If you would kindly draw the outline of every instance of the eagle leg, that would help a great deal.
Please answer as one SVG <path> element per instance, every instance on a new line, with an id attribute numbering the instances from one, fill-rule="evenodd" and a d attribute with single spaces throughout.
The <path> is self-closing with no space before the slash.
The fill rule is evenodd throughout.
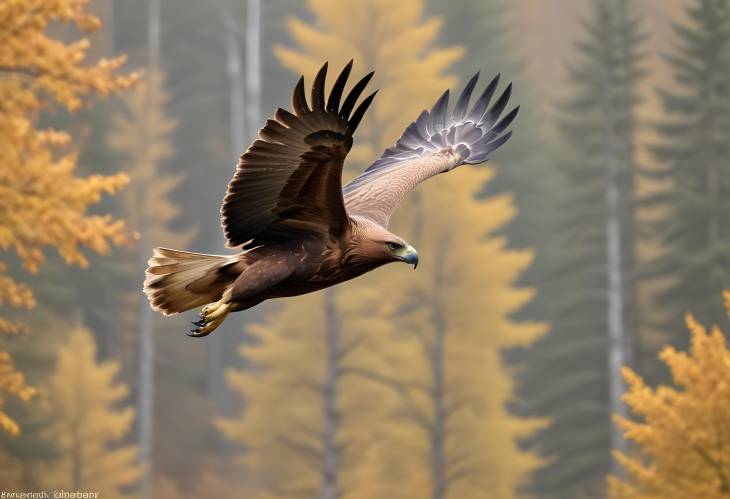
<path id="1" fill-rule="evenodd" d="M 200 319 L 191 323 L 195 326 L 187 335 L 193 337 L 203 337 L 208 335 L 221 325 L 230 311 L 231 303 L 224 303 L 224 299 L 209 304 L 204 307 L 199 315 Z"/>

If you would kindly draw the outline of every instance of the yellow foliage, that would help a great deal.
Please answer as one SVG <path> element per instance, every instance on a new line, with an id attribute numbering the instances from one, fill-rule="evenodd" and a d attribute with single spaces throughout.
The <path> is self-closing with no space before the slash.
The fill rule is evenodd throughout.
<path id="1" fill-rule="evenodd" d="M 56 369 L 48 385 L 48 396 L 55 419 L 52 430 L 61 454 L 42 475 L 46 487 L 55 489 L 99 491 L 103 497 L 116 498 L 130 497 L 121 492 L 135 483 L 141 475 L 142 469 L 137 463 L 137 450 L 136 446 L 122 445 L 132 426 L 135 411 L 132 407 L 119 408 L 120 404 L 129 396 L 129 390 L 126 385 L 115 381 L 119 371 L 119 363 L 115 361 L 98 363 L 95 341 L 90 331 L 80 328 L 73 331 L 68 340 L 59 350 Z"/>
<path id="2" fill-rule="evenodd" d="M 530 298 L 532 291 L 513 288 L 513 282 L 530 261 L 530 251 L 507 251 L 504 238 L 486 237 L 515 215 L 510 199 L 505 196 L 481 202 L 473 196 L 490 175 L 487 170 L 466 167 L 442 176 L 421 187 L 424 230 L 419 249 L 423 264 L 416 273 L 402 265 L 391 265 L 329 291 L 286 300 L 260 324 L 250 328 L 259 341 L 240 350 L 254 367 L 228 373 L 229 386 L 248 400 L 243 416 L 217 422 L 225 436 L 247 446 L 242 462 L 259 481 L 252 498 L 273 498 L 292 490 L 316 496 L 320 488 L 323 448 L 325 383 L 336 376 L 337 442 L 342 448 L 339 481 L 348 498 L 396 497 L 430 497 L 432 482 L 429 462 L 430 438 L 414 419 L 417 412 L 431 425 L 437 424 L 433 398 L 433 363 L 425 348 L 441 333 L 446 344 L 441 364 L 447 376 L 442 403 L 452 412 L 443 430 L 448 442 L 445 453 L 454 477 L 447 497 L 480 497 L 486 489 L 496 499 L 517 497 L 516 488 L 539 463 L 538 457 L 520 450 L 515 441 L 533 432 L 542 422 L 513 418 L 504 407 L 512 392 L 512 383 L 501 362 L 501 349 L 530 342 L 544 329 L 541 324 L 513 323 L 508 316 Z M 444 329 L 437 332 L 435 310 L 441 310 Z M 328 293 L 336 312 L 333 318 L 327 310 Z M 334 327 L 339 333 L 335 344 L 328 330 Z M 339 353 L 334 362 L 327 357 L 333 347 Z M 471 470 L 458 480 L 457 471 Z"/>
<path id="3" fill-rule="evenodd" d="M 310 497 L 317 496 L 320 489 L 320 470 L 323 446 L 319 436 L 325 431 L 322 412 L 324 380 L 333 377 L 338 385 L 332 398 L 341 417 L 339 421 L 329 423 L 336 426 L 336 438 L 339 444 L 348 447 L 342 453 L 337 480 L 351 492 L 348 497 L 380 497 L 375 491 L 379 484 L 370 476 L 363 476 L 373 463 L 366 457 L 382 438 L 377 422 L 382 420 L 389 407 L 382 387 L 361 378 L 345 375 L 344 370 L 355 366 L 378 370 L 382 367 L 382 343 L 393 329 L 387 317 L 395 311 L 374 288 L 350 285 L 336 294 L 329 291 L 289 299 L 262 324 L 251 326 L 250 331 L 260 340 L 258 345 L 241 347 L 241 353 L 255 366 L 252 370 L 228 371 L 227 376 L 229 387 L 248 401 L 243 416 L 218 421 L 218 426 L 227 438 L 244 444 L 248 450 L 240 459 L 255 481 L 250 498 L 273 498 L 297 491 Z M 332 298 L 337 317 L 328 317 L 324 303 Z M 340 351 L 335 363 L 327 361 L 328 348 Z M 327 320 L 338 332 L 336 340 L 328 339 Z"/>
<path id="4" fill-rule="evenodd" d="M 74 177 L 77 153 L 68 147 L 70 137 L 64 131 L 35 128 L 37 112 L 55 102 L 71 110 L 78 108 L 87 94 L 105 95 L 129 87 L 137 76 L 121 76 L 114 74 L 125 58 L 103 59 L 89 66 L 83 63 L 90 42 L 86 39 L 66 44 L 45 34 L 50 22 L 74 23 L 81 31 L 89 32 L 100 28 L 99 20 L 85 11 L 88 0 L 50 0 L 34 2 L 12 0 L 0 2 L 0 139 L 0 250 L 14 252 L 26 270 L 36 272 L 44 259 L 43 248 L 54 247 L 67 263 L 84 266 L 88 263 L 80 248 L 85 247 L 100 253 L 108 252 L 110 243 L 118 244 L 126 239 L 122 223 L 104 215 L 89 215 L 85 211 L 106 193 L 113 193 L 127 182 L 125 175 Z M 30 289 L 7 276 L 5 263 L 0 262 L 0 305 L 30 308 L 35 304 Z M 18 333 L 23 326 L 0 316 L 0 333 Z M 0 408 L 6 395 L 13 394 L 25 399 L 29 390 L 9 389 L 0 383 Z M 17 433 L 17 425 L 0 409 L 3 430 Z M 5 379 L 17 380 L 11 361 L 3 361 L 3 370 L 11 369 Z"/>
<path id="5" fill-rule="evenodd" d="M 112 120 L 112 130 L 107 140 L 111 147 L 128 157 L 124 170 L 129 177 L 131 185 L 124 192 L 125 212 L 129 214 L 129 222 L 137 230 L 143 231 L 143 236 L 156 245 L 186 247 L 192 236 L 191 230 L 182 234 L 169 228 L 170 224 L 179 213 L 179 209 L 169 201 L 171 193 L 183 178 L 178 174 L 168 174 L 161 171 L 161 163 L 173 156 L 173 149 L 170 136 L 176 125 L 175 121 L 166 117 L 165 110 L 170 97 L 165 90 L 165 79 L 161 71 L 149 70 L 137 86 L 125 96 L 126 111 L 116 114 Z M 148 248 L 141 248 L 146 257 Z"/>
<path id="6" fill-rule="evenodd" d="M 22 373 L 16 372 L 12 357 L 8 352 L 0 351 L 0 428 L 11 435 L 17 436 L 20 432 L 20 429 L 16 422 L 2 411 L 4 399 L 6 395 L 13 395 L 24 401 L 28 401 L 35 393 L 35 389 L 26 385 Z"/>
<path id="7" fill-rule="evenodd" d="M 660 355 L 661 360 L 669 367 L 675 387 L 660 386 L 655 389 L 648 387 L 639 375 L 625 367 L 623 373 L 629 388 L 623 398 L 635 413 L 643 417 L 641 422 L 616 417 L 616 421 L 623 430 L 625 437 L 637 443 L 643 456 L 631 456 L 617 452 L 615 456 L 628 472 L 628 480 L 609 477 L 611 496 L 618 499 L 645 499 L 726 498 L 730 493 L 730 354 L 723 332 L 714 326 L 709 332 L 689 314 L 686 319 L 691 335 L 691 353 L 679 352 L 671 347 L 664 348 Z M 726 305 L 730 314 L 730 292 L 725 292 Z"/>
<path id="8" fill-rule="evenodd" d="M 505 238 L 491 235 L 511 220 L 516 213 L 511 198 L 506 196 L 477 200 L 475 196 L 493 175 L 488 167 L 463 167 L 435 178 L 420 187 L 420 207 L 400 219 L 401 230 L 412 225 L 417 217 L 422 217 L 423 229 L 417 245 L 422 263 L 415 274 L 406 276 L 403 289 L 394 290 L 400 299 L 415 306 L 395 319 L 398 333 L 389 347 L 388 375 L 406 384 L 417 382 L 426 383 L 428 390 L 413 391 L 409 401 L 401 400 L 400 410 L 425 415 L 430 427 L 438 424 L 437 411 L 438 404 L 449 414 L 441 429 L 446 436 L 447 476 L 452 476 L 446 497 L 461 498 L 483 497 L 486 490 L 491 498 L 503 499 L 518 497 L 517 488 L 541 462 L 537 456 L 519 449 L 516 440 L 530 435 L 544 424 L 542 420 L 517 418 L 509 414 L 505 406 L 512 396 L 514 382 L 500 359 L 503 349 L 528 344 L 544 332 L 544 324 L 512 321 L 509 317 L 531 299 L 534 290 L 514 287 L 515 281 L 532 260 L 532 251 L 507 249 Z M 384 460 L 410 464 L 406 475 L 413 477 L 413 496 L 429 497 L 428 463 L 409 458 L 409 448 L 429 446 L 425 436 L 415 422 L 401 418 L 392 425 L 395 435 L 389 445 L 382 449 Z M 439 402 L 432 396 L 439 383 L 434 370 L 438 363 L 439 349 L 442 356 L 444 394 Z"/>
<path id="9" fill-rule="evenodd" d="M 205 499 L 213 497 L 218 498 L 235 498 L 240 497 L 248 499 L 250 496 L 246 493 L 245 485 L 229 478 L 225 473 L 221 473 L 220 467 L 213 466 L 214 472 L 208 471 L 204 471 L 200 473 L 192 487 L 187 487 L 183 489 L 172 479 L 163 475 L 157 476 L 155 479 L 154 496 L 161 499 Z"/>

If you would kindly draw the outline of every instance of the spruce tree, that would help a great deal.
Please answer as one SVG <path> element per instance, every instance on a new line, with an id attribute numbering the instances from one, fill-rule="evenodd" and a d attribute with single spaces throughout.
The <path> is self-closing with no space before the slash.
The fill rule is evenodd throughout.
<path id="1" fill-rule="evenodd" d="M 96 345 L 92 333 L 82 328 L 76 328 L 59 348 L 55 373 L 48 382 L 47 391 L 52 414 L 54 418 L 53 431 L 59 455 L 39 477 L 39 487 L 73 490 L 95 490 L 105 497 L 122 499 L 132 497 L 128 492 L 135 485 L 142 473 L 142 469 L 137 462 L 138 449 L 134 446 L 124 445 L 125 440 L 130 431 L 134 417 L 134 410 L 130 407 L 120 407 L 128 396 L 129 390 L 127 385 L 116 380 L 120 366 L 117 361 L 98 361 Z"/>
<path id="2" fill-rule="evenodd" d="M 635 336 L 634 227 L 633 194 L 636 171 L 634 145 L 636 86 L 641 77 L 639 49 L 644 36 L 627 0 L 595 0 L 589 19 L 583 23 L 585 32 L 576 45 L 576 59 L 569 67 L 569 95 L 559 109 L 558 128 L 562 139 L 556 156 L 564 191 L 556 208 L 555 233 L 548 236 L 550 252 L 548 266 L 543 268 L 541 291 L 545 294 L 550 331 L 526 353 L 527 363 L 520 381 L 521 412 L 551 418 L 552 424 L 527 443 L 536 446 L 549 461 L 535 476 L 529 490 L 541 497 L 567 498 L 599 495 L 604 488 L 604 477 L 611 469 L 611 447 L 623 448 L 624 443 L 619 434 L 612 434 L 611 413 L 626 411 L 620 400 L 622 388 L 619 372 L 621 364 L 630 364 Z"/>
<path id="3" fill-rule="evenodd" d="M 674 81 L 670 88 L 659 89 L 659 96 L 665 115 L 664 120 L 657 126 L 661 142 L 653 148 L 654 156 L 661 168 L 652 172 L 657 178 L 670 180 L 671 187 L 644 200 L 648 206 L 655 208 L 662 216 L 652 227 L 651 236 L 660 242 L 664 251 L 653 263 L 647 277 L 672 283 L 655 297 L 660 312 L 654 326 L 670 333 L 668 339 L 674 343 L 687 343 L 683 328 L 683 315 L 690 309 L 702 323 L 717 324 L 727 331 L 730 325 L 720 297 L 721 291 L 730 287 L 730 136 L 730 2 L 726 0 L 698 0 L 690 3 L 686 10 L 688 21 L 674 26 L 677 42 L 666 59 L 672 70 Z"/>

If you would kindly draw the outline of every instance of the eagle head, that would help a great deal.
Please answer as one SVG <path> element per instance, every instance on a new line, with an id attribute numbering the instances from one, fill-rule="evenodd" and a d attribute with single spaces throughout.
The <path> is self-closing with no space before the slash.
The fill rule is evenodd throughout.
<path id="1" fill-rule="evenodd" d="M 386 229 L 374 223 L 359 223 L 352 232 L 348 252 L 353 263 L 362 263 L 377 266 L 392 262 L 402 262 L 413 265 L 415 270 L 419 261 L 417 250 L 400 237 L 390 232 Z"/>

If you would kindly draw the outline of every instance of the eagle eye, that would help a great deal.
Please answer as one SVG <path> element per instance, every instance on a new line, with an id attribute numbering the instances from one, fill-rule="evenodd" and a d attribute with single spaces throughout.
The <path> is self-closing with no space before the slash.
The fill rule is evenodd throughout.
<path id="1" fill-rule="evenodd" d="M 402 245 L 398 243 L 394 242 L 388 242 L 387 241 L 386 246 L 390 251 L 396 251 L 401 248 L 402 248 Z"/>

